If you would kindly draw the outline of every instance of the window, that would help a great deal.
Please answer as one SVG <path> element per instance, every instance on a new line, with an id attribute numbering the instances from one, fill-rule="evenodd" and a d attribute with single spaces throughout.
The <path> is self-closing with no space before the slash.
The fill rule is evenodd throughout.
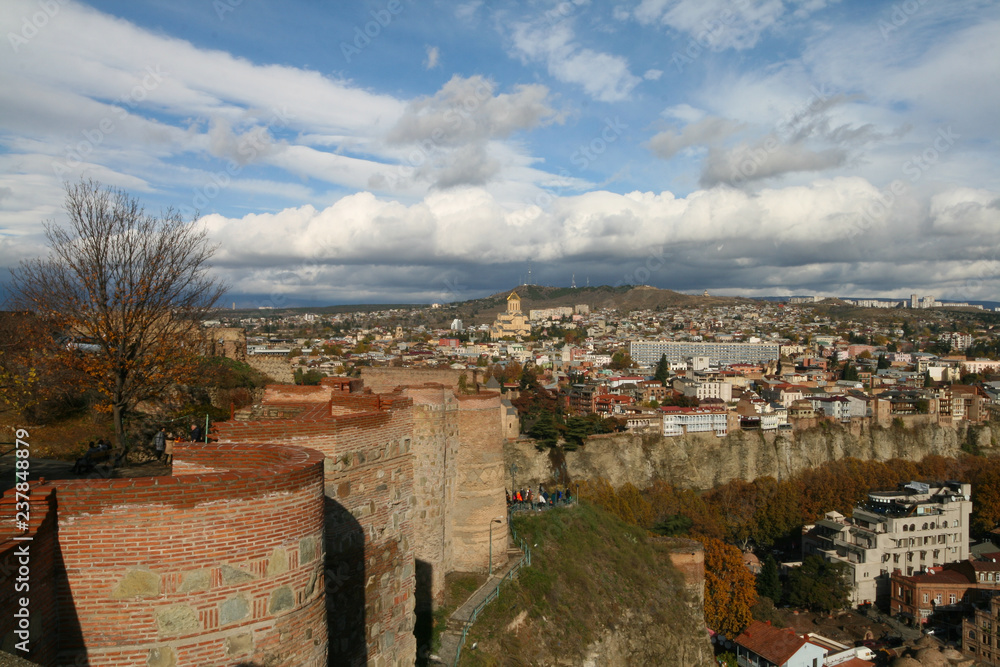
<path id="1" fill-rule="evenodd" d="M 949 595 L 949 604 L 955 605 L 956 601 L 956 593 L 955 595 L 954 593 Z"/>
<path id="2" fill-rule="evenodd" d="M 922 527 L 923 530 L 927 530 L 928 528 L 928 524 L 925 522 Z"/>
<path id="3" fill-rule="evenodd" d="M 923 596 L 923 603 L 927 603 L 929 600 L 929 595 L 928 593 L 924 593 Z"/>
<path id="4" fill-rule="evenodd" d="M 935 604 L 941 604 L 942 600 L 942 594 L 938 593 L 935 597 Z"/>
<path id="5" fill-rule="evenodd" d="M 903 527 L 903 531 L 906 532 L 908 531 L 908 526 L 904 524 Z"/>

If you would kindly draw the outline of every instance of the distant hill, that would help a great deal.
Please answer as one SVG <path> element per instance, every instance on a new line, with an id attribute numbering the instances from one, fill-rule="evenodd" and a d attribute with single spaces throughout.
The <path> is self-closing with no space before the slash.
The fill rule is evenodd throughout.
<path id="1" fill-rule="evenodd" d="M 688 295 L 670 290 L 644 286 L 624 286 L 620 287 L 602 286 L 573 288 L 532 285 L 521 285 L 483 298 L 449 304 L 439 310 L 442 319 L 460 318 L 466 325 L 492 322 L 497 313 L 505 311 L 507 298 L 512 291 L 516 291 L 521 300 L 521 310 L 527 314 L 529 310 L 586 304 L 593 310 L 612 308 L 624 313 L 637 310 L 655 310 L 667 307 L 734 305 L 740 303 L 753 303 L 748 299 L 737 297 L 721 297 Z"/>

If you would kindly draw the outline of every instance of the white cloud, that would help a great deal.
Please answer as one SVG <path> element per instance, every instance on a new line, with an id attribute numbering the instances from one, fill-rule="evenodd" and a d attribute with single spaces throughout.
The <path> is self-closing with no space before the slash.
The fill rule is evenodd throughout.
<path id="1" fill-rule="evenodd" d="M 825 282 L 827 287 L 876 285 L 924 287 L 934 278 L 942 281 L 937 293 L 959 294 L 963 282 L 983 273 L 983 267 L 963 269 L 960 260 L 969 254 L 966 242 L 951 230 L 969 224 L 980 234 L 979 244 L 996 247 L 1000 239 L 1000 210 L 995 192 L 954 188 L 932 197 L 917 188 L 903 190 L 886 209 L 878 204 L 885 194 L 862 178 L 836 178 L 802 186 L 763 190 L 756 194 L 725 188 L 697 191 L 681 199 L 669 193 L 634 192 L 625 195 L 602 191 L 555 199 L 547 211 L 531 207 L 507 208 L 483 188 L 459 188 L 433 194 L 409 206 L 361 193 L 346 197 L 323 211 L 307 207 L 241 218 L 207 217 L 204 221 L 214 238 L 227 239 L 222 259 L 227 271 L 245 271 L 269 265 L 268 271 L 296 276 L 303 288 L 318 293 L 337 286 L 307 282 L 323 272 L 345 266 L 402 267 L 425 278 L 436 271 L 457 270 L 470 281 L 470 273 L 532 260 L 555 266 L 583 265 L 606 281 L 642 265 L 651 254 L 661 257 L 659 285 L 673 280 L 713 282 L 717 285 L 802 288 Z M 892 241 L 921 229 L 936 230 L 934 244 L 900 244 Z"/>
<path id="2" fill-rule="evenodd" d="M 650 149 L 660 158 L 668 159 L 684 148 L 692 146 L 709 145 L 717 145 L 741 129 L 742 124 L 727 119 L 714 117 L 707 117 L 696 122 L 690 123 L 681 131 L 669 130 L 658 133 L 649 142 Z"/>
<path id="3" fill-rule="evenodd" d="M 426 49 L 426 53 L 425 68 L 429 70 L 433 69 L 439 66 L 440 53 L 438 47 L 434 46 L 428 46 Z"/>
<path id="4" fill-rule="evenodd" d="M 743 50 L 756 47 L 763 33 L 782 23 L 789 12 L 797 19 L 802 20 L 827 6 L 828 0 L 740 0 L 734 3 L 730 0 L 642 0 L 632 14 L 638 22 L 645 25 L 662 25 L 686 34 L 700 46 L 716 51 L 727 49 Z"/>
<path id="5" fill-rule="evenodd" d="M 495 93 L 495 84 L 479 75 L 463 79 L 456 75 L 434 95 L 414 100 L 387 135 L 387 141 L 392 145 L 405 146 L 408 163 L 415 169 L 418 177 L 434 182 L 437 187 L 450 187 L 463 184 L 481 185 L 493 179 L 500 172 L 501 164 L 489 155 L 489 142 L 507 138 L 516 132 L 528 130 L 559 120 L 559 116 L 549 105 L 547 87 L 538 84 L 520 85 L 511 93 Z"/>
<path id="6" fill-rule="evenodd" d="M 647 80 L 655 81 L 660 79 L 663 74 L 663 70 L 653 69 L 649 69 L 643 74 L 643 78 Z"/>
<path id="7" fill-rule="evenodd" d="M 513 53 L 524 62 L 540 62 L 546 64 L 549 74 L 561 81 L 581 86 L 588 95 L 599 101 L 612 102 L 625 100 L 642 80 L 630 72 L 627 59 L 621 56 L 596 51 L 579 45 L 567 19 L 555 25 L 520 23 L 514 25 L 512 31 Z"/>

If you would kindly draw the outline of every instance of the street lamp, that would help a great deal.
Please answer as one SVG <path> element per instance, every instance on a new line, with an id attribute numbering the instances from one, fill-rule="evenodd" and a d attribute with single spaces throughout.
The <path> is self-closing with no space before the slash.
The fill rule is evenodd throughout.
<path id="1" fill-rule="evenodd" d="M 492 577 L 492 527 L 494 523 L 503 523 L 503 517 L 496 517 L 491 520 L 489 526 L 489 577 Z"/>

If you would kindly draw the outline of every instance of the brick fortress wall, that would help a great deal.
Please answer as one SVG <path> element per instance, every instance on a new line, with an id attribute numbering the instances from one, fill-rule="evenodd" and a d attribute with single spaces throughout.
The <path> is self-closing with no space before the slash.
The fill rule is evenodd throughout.
<path id="1" fill-rule="evenodd" d="M 52 631 L 58 624 L 58 598 L 56 584 L 59 563 L 57 538 L 55 493 L 53 489 L 32 481 L 29 498 L 29 526 L 27 531 L 16 531 L 13 521 L 17 510 L 16 504 L 19 499 L 13 489 L 0 497 L 0 510 L 5 519 L 0 537 L 0 611 L 0 646 L 6 651 L 31 660 L 40 665 L 55 665 L 57 660 L 58 643 L 53 640 Z M 21 600 L 26 600 L 28 604 L 22 605 Z"/>
<path id="2" fill-rule="evenodd" d="M 444 587 L 444 574 L 455 571 L 487 571 L 489 562 L 491 533 L 493 542 L 492 554 L 494 568 L 506 560 L 507 537 L 503 449 L 506 411 L 498 393 L 486 392 L 471 394 L 458 393 L 459 379 L 465 373 L 469 389 L 475 386 L 476 372 L 450 369 L 416 369 L 367 367 L 362 369 L 362 380 L 374 390 L 395 391 L 412 399 L 414 404 L 414 476 L 416 557 L 422 565 L 421 575 L 427 578 L 431 599 L 440 602 Z M 491 519 L 502 520 L 491 525 Z"/>
<path id="3" fill-rule="evenodd" d="M 455 570 L 485 572 L 489 565 L 491 518 L 502 518 L 492 525 L 494 567 L 506 559 L 507 534 L 504 483 L 502 407 L 498 393 L 456 394 L 460 372 L 451 370 L 364 369 L 364 375 L 373 370 L 376 386 L 389 393 L 371 393 L 355 380 L 325 378 L 319 387 L 269 385 L 262 404 L 233 422 L 217 424 L 217 433 L 221 441 L 291 442 L 319 450 L 325 454 L 327 498 L 345 509 L 328 513 L 327 534 L 331 654 L 349 663 L 360 643 L 368 660 L 413 661 L 413 613 L 417 603 L 427 612 L 444 591 L 444 575 Z M 364 618 L 344 618 L 343 609 L 363 587 L 361 567 L 367 563 L 370 570 L 363 579 L 373 583 L 364 590 Z M 362 543 L 352 542 L 351 535 L 362 537 Z M 349 518 L 355 525 L 344 529 Z"/>
<path id="4" fill-rule="evenodd" d="M 58 628 L 45 628 L 40 641 L 57 647 L 58 656 L 41 664 L 142 665 L 146 666 L 260 664 L 298 666 L 327 664 L 323 558 L 323 459 L 318 453 L 295 447 L 232 444 L 187 446 L 177 443 L 174 452 L 174 477 L 69 480 L 39 485 L 31 495 L 56 497 L 58 524 L 55 548 L 51 550 L 58 603 Z M 36 576 L 45 576 L 42 562 Z"/>
<path id="5" fill-rule="evenodd" d="M 264 403 L 257 412 L 270 415 L 277 411 L 281 415 L 267 419 L 253 418 L 216 424 L 219 441 L 285 442 L 313 448 L 324 455 L 324 483 L 326 502 L 327 600 L 331 665 L 413 665 L 417 652 L 413 633 L 415 576 L 412 515 L 413 500 L 413 401 L 401 396 L 345 393 L 332 377 L 319 387 L 269 386 Z"/>

